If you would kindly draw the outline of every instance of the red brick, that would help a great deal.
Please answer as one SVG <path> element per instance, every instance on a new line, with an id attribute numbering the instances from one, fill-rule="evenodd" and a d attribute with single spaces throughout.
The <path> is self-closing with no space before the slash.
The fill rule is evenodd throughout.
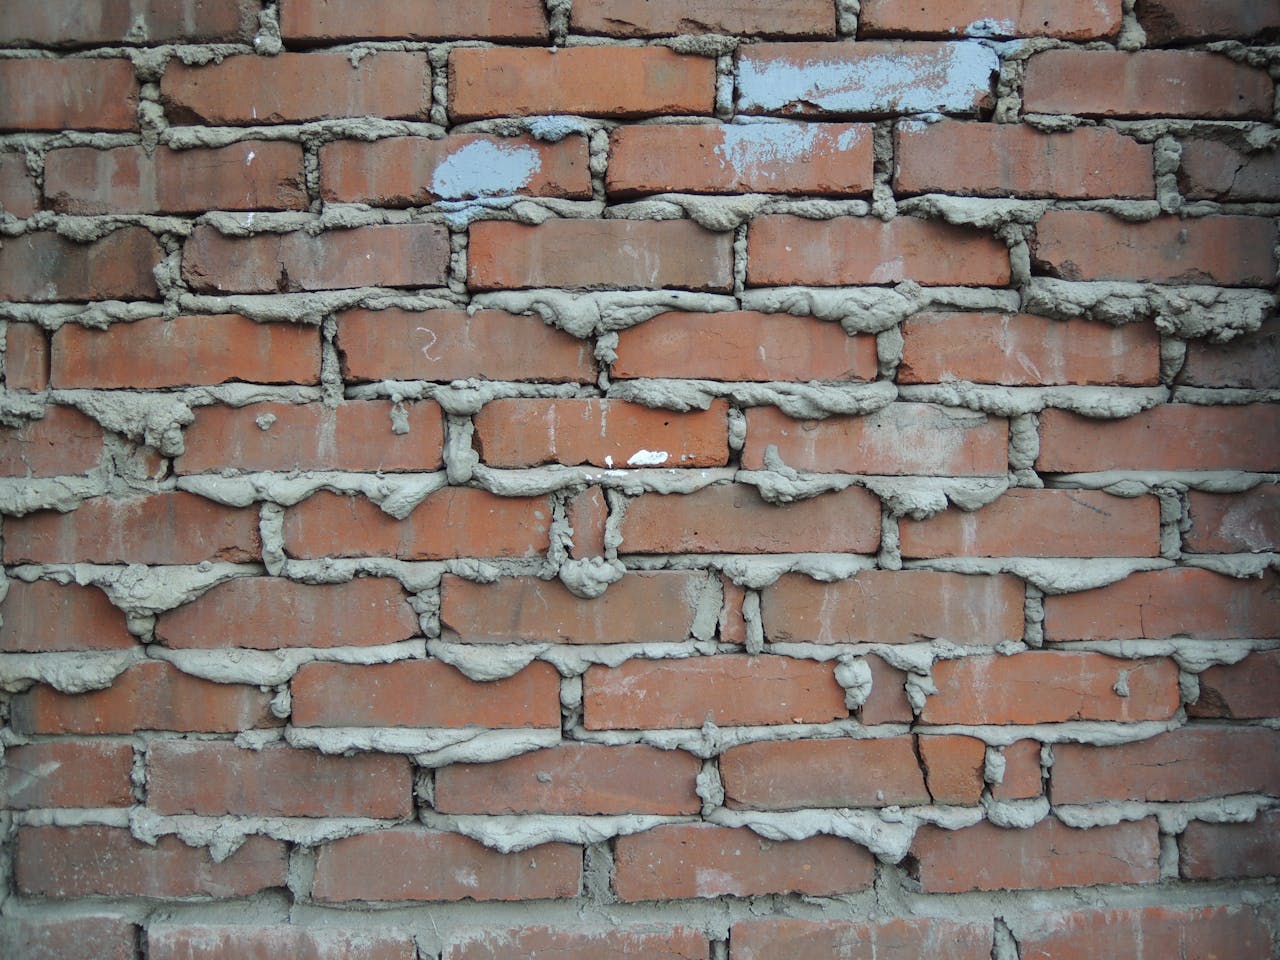
<path id="1" fill-rule="evenodd" d="M 1161 45 L 1174 41 L 1191 40 L 1218 37 L 1241 40 L 1269 31 L 1280 29 L 1280 10 L 1266 3 L 1258 3 L 1254 0 L 1218 0 L 1210 5 L 1194 0 L 1143 0 L 1138 5 L 1137 13 L 1139 21 L 1147 35 L 1147 43 Z"/>
<path id="2" fill-rule="evenodd" d="M 559 643 L 626 643 L 685 642 L 689 637 L 700 600 L 707 586 L 706 575 L 698 571 L 631 572 L 608 587 L 603 596 L 588 600 L 573 595 L 557 580 L 545 581 L 532 577 L 508 577 L 484 585 L 446 574 L 441 583 L 441 629 L 446 637 L 468 643 L 554 642 Z"/>
<path id="3" fill-rule="evenodd" d="M 1005 476 L 1008 460 L 1008 422 L 972 412 L 923 403 L 897 402 L 867 416 L 836 416 L 816 421 L 794 420 L 773 407 L 755 407 L 746 411 L 748 434 L 741 461 L 745 470 L 765 470 L 767 447 L 776 446 L 778 456 L 787 466 L 804 471 L 882 475 Z"/>
<path id="4" fill-rule="evenodd" d="M 1035 740 L 1023 739 L 1006 746 L 1002 752 L 1005 762 L 1004 776 L 1001 782 L 990 787 L 994 799 L 1001 801 L 1033 798 L 1041 795 L 1043 791 L 1043 782 L 1041 766 L 1041 744 Z"/>
<path id="5" fill-rule="evenodd" d="M 1080 720 L 1121 721 L 1162 720 L 1172 718 L 1179 708 L 1178 666 L 1170 659 L 1123 660 L 1091 652 L 1033 651 L 1007 656 L 972 656 L 935 663 L 931 673 L 939 692 L 927 698 L 919 719 L 926 724 L 1033 724 Z M 1129 691 L 1124 696 L 1116 691 L 1117 687 Z"/>
<path id="6" fill-rule="evenodd" d="M 619 837 L 615 843 L 615 893 L 623 902 L 796 893 L 814 896 L 838 895 L 868 888 L 873 880 L 874 860 L 866 849 L 844 839 L 820 835 L 803 840 L 778 842 L 767 840 L 744 828 L 727 828 L 698 823 L 662 825 L 639 834 Z"/>
<path id="7" fill-rule="evenodd" d="M 1076 490 L 1010 489 L 990 504 L 970 513 L 953 507 L 921 522 L 903 518 L 899 526 L 902 557 L 925 558 L 961 556 L 1095 557 L 1100 556 L 1144 557 L 1159 556 L 1160 506 L 1156 496 L 1122 498 L 1099 491 Z"/>
<path id="8" fill-rule="evenodd" d="M 420 632 L 418 622 L 398 581 L 387 578 L 357 578 L 347 583 L 306 584 L 275 577 L 246 577 L 227 581 L 185 605 L 161 614 L 155 626 L 156 641 L 172 648 L 225 648 L 276 649 L 296 647 L 329 647 L 377 645 L 405 640 Z"/>
<path id="9" fill-rule="evenodd" d="M 863 0 L 859 21 L 859 34 L 863 36 L 905 35 L 1005 37 L 1048 36 L 1071 40 L 1087 40 L 1113 37 L 1119 32 L 1122 21 L 1121 0 L 1064 4 L 1049 0 L 951 0 L 947 2 L 918 2 L 914 0 Z"/>
<path id="10" fill-rule="evenodd" d="M 1280 702 L 1275 691 L 1280 690 L 1280 650 L 1254 651 L 1237 664 L 1212 666 L 1198 675 L 1200 694 L 1196 702 L 1188 706 L 1188 715 L 1195 717 L 1242 719 L 1268 718 L 1280 715 Z"/>
<path id="11" fill-rule="evenodd" d="M 1177 383 L 1192 386 L 1280 390 L 1280 320 L 1267 320 L 1255 333 L 1243 336 L 1224 344 L 1214 344 L 1199 340 L 1189 342 L 1184 364 L 1177 378 Z M 10 336 L 14 328 L 11 324 Z"/>
<path id="12" fill-rule="evenodd" d="M 576 559 L 605 556 L 605 528 L 611 510 L 601 487 L 591 486 L 570 498 L 566 505 L 566 517 L 572 530 L 571 556 Z"/>
<path id="13" fill-rule="evenodd" d="M 548 957 L 557 960 L 598 960 L 603 957 L 631 960 L 708 960 L 709 946 L 706 934 L 687 928 L 678 927 L 658 932 L 646 925 L 640 929 L 617 927 L 609 931 L 596 932 L 560 931 L 545 927 L 528 927 L 509 930 L 490 930 L 463 933 L 445 948 L 442 960 L 521 960 L 534 957 Z"/>
<path id="14" fill-rule="evenodd" d="M 875 553 L 880 543 L 880 500 L 863 489 L 851 488 L 788 504 L 771 504 L 763 500 L 756 488 L 747 484 L 715 485 L 693 493 L 680 495 L 645 494 L 630 501 L 621 526 L 622 541 L 618 553 L 757 553 L 800 552 Z"/>
<path id="15" fill-rule="evenodd" d="M 69 128 L 111 131 L 130 131 L 138 129 L 137 108 L 139 88 L 131 62 L 124 59 L 51 59 L 23 58 L 0 61 L 0 89 L 22 94 L 6 96 L 0 104 L 0 130 L 59 131 Z"/>
<path id="16" fill-rule="evenodd" d="M 285 547 L 290 556 L 308 559 L 330 556 L 390 556 L 409 560 L 442 559 L 457 557 L 534 557 L 548 550 L 551 513 L 550 501 L 545 497 L 499 497 L 473 487 L 446 487 L 430 495 L 403 520 L 395 519 L 365 498 L 322 491 L 286 511 L 284 526 Z"/>
<path id="17" fill-rule="evenodd" d="M 967 736 L 925 735 L 916 738 L 930 798 L 936 804 L 973 806 L 979 802 L 984 786 L 984 766 L 986 746 L 983 741 Z"/>
<path id="18" fill-rule="evenodd" d="M 321 902 L 367 901 L 407 901 L 512 900 L 571 898 L 579 894 L 583 859 L 580 848 L 558 843 L 546 844 L 516 853 L 502 854 L 460 835 L 403 827 L 344 838 L 318 848 L 312 897 Z"/>
<path id="19" fill-rule="evenodd" d="M 406 757 L 361 753 L 353 756 L 325 756 L 317 752 L 276 745 L 257 750 L 241 748 L 227 742 L 154 741 L 148 749 L 148 807 L 162 815 L 325 817 L 404 818 L 413 815 L 411 769 Z"/>
<path id="20" fill-rule="evenodd" d="M 661 47 L 584 46 L 554 49 L 506 48 L 454 48 L 450 54 L 448 70 L 449 112 L 454 121 L 512 115 L 568 114 L 625 118 L 663 114 L 711 114 L 715 90 L 715 61 L 710 58 L 680 55 Z"/>
<path id="21" fill-rule="evenodd" d="M 1019 935 L 1020 960 L 1084 960 L 1096 957 L 1122 957 L 1144 960 L 1175 957 L 1202 960 L 1269 960 L 1273 945 L 1272 932 L 1253 906 L 1225 906 L 1181 908 L 1157 907 L 1104 910 L 1084 910 L 1067 913 L 1037 913 L 1034 922 Z"/>
<path id="22" fill-rule="evenodd" d="M 872 675 L 872 689 L 858 712 L 858 719 L 862 724 L 870 726 L 885 723 L 897 723 L 908 724 L 914 721 L 914 714 L 905 690 L 906 672 L 891 666 L 878 656 L 870 655 L 865 658 Z"/>
<path id="23" fill-rule="evenodd" d="M 1065 113 L 1088 116 L 1127 117 L 1183 116 L 1221 119 L 1233 117 L 1270 118 L 1275 87 L 1265 71 L 1236 63 L 1224 55 L 1191 51 L 1143 51 L 1134 53 L 1111 51 L 1053 50 L 1036 54 L 1027 61 L 1023 98 L 1024 110 L 1033 113 Z"/>
<path id="24" fill-rule="evenodd" d="M 1149 470 L 1204 470 L 1227 469 L 1273 472 L 1280 469 L 1280 405 L 1265 404 L 1225 407 L 1210 407 L 1169 403 L 1117 421 L 1092 420 L 1064 410 L 1045 410 L 1040 416 L 1040 452 L 1036 469 L 1052 473 L 1126 469 Z"/>
<path id="25" fill-rule="evenodd" d="M 446 0 L 364 0 L 360 4 L 334 3 L 329 0 L 292 0 L 281 12 L 281 32 L 286 41 L 313 42 L 364 39 L 436 39 L 477 38 L 497 40 L 535 40 L 548 36 L 543 4 L 538 0 L 475 0 L 462 4 Z"/>
<path id="26" fill-rule="evenodd" d="M 621 332 L 611 373 L 614 379 L 686 377 L 730 381 L 835 381 L 875 379 L 878 369 L 875 338 L 868 335 L 849 336 L 838 324 L 808 318 L 735 311 L 709 314 L 674 312 L 660 315 Z"/>
<path id="27" fill-rule="evenodd" d="M 1033 265 L 1049 275 L 1072 280 L 1123 280 L 1178 283 L 1211 283 L 1242 286 L 1271 286 L 1276 280 L 1277 262 L 1273 248 L 1276 241 L 1276 222 L 1269 218 L 1214 215 L 1189 221 L 1170 216 L 1139 223 L 1127 223 L 1106 213 L 1086 211 L 1049 211 L 1040 221 L 1031 245 Z"/>
<path id="28" fill-rule="evenodd" d="M 1236 494 L 1218 494 L 1193 491 L 1188 494 L 1190 527 L 1183 535 L 1184 549 L 1191 552 L 1226 553 L 1270 550 L 1280 541 L 1280 484 L 1262 484 L 1247 492 Z"/>
<path id="29" fill-rule="evenodd" d="M 10 916 L 0 921 L 0 954 L 31 960 L 70 960 L 76 958 L 99 960 L 135 960 L 137 935 L 135 926 L 123 918 L 105 915 L 59 919 L 53 915 L 24 918 Z"/>
<path id="30" fill-rule="evenodd" d="M 411 934 L 362 928 L 348 931 L 328 928 L 310 929 L 288 926 L 264 927 L 245 926 L 169 926 L 151 925 L 147 932 L 147 960 L 277 960 L 284 957 L 310 960 L 416 960 L 418 954 Z"/>
<path id="31" fill-rule="evenodd" d="M 1280 812 L 1274 810 L 1258 814 L 1254 821 L 1246 823 L 1211 823 L 1192 821 L 1180 837 L 1181 875 L 1187 879 L 1208 879 L 1254 877 L 1272 877 L 1280 873 L 1280 849 L 1275 842 L 1280 826 Z"/>
<path id="32" fill-rule="evenodd" d="M 423 223 L 374 225 L 329 231 L 314 236 L 304 230 L 283 234 L 260 234 L 245 238 L 226 237 L 211 226 L 197 226 L 183 248 L 183 278 L 195 291 L 214 293 L 251 292 L 270 293 L 350 288 L 365 286 L 417 287 L 442 285 L 447 278 L 450 253 L 447 230 L 438 224 Z"/>
<path id="33" fill-rule="evenodd" d="M 727 807 L 782 811 L 811 808 L 837 808 L 927 804 L 929 799 L 910 735 L 878 739 L 842 739 L 752 743 L 727 749 L 718 760 L 724 786 Z"/>
<path id="34" fill-rule="evenodd" d="M 129 734 L 142 730 L 189 732 L 239 732 L 256 727 L 277 725 L 269 713 L 270 693 L 251 686 L 217 683 L 190 676 L 161 661 L 145 660 L 126 669 L 108 688 L 75 695 L 62 694 L 43 684 L 13 699 L 14 727 L 21 732 L 37 734 Z"/>
<path id="35" fill-rule="evenodd" d="M 999 66 L 995 53 L 975 43 L 951 43 L 845 40 L 831 43 L 759 43 L 740 48 L 737 91 L 739 111 L 746 114 L 772 113 L 810 116 L 835 115 L 882 116 L 888 114 L 938 112 L 969 115 L 992 105 L 992 78 Z"/>
<path id="36" fill-rule="evenodd" d="M 51 208 L 68 214 L 89 215 L 116 213 L 194 213 L 209 210 L 304 210 L 308 207 L 301 145 L 286 142 L 246 141 L 219 148 L 176 151 L 160 146 L 150 157 L 143 146 L 126 146 L 103 150 L 79 147 L 51 151 L 45 161 L 45 197 Z"/>
<path id="37" fill-rule="evenodd" d="M 468 255 L 468 285 L 475 290 L 539 287 L 596 288 L 636 288 L 675 287 L 699 291 L 728 291 L 732 285 L 732 233 L 714 233 L 688 220 L 659 221 L 555 219 L 536 226 L 500 221 L 481 221 L 471 225 Z"/>
<path id="38" fill-rule="evenodd" d="M 7 390 L 44 391 L 49 385 L 49 349 L 47 339 L 42 329 L 35 324 L 9 321 L 7 325 L 6 346 L 4 353 L 4 382 Z"/>
<path id="39" fill-rule="evenodd" d="M 574 32 L 621 37 L 649 37 L 696 33 L 708 33 L 732 35 L 830 37 L 835 33 L 834 7 L 823 0 L 780 0 L 766 5 L 718 0 L 605 0 L 572 9 L 570 24 Z"/>
<path id="40" fill-rule="evenodd" d="M 1280 791 L 1280 731 L 1257 728 L 1234 728 L 1196 725 L 1165 733 L 1143 741 L 1105 747 L 1077 744 L 1055 744 L 1050 786 L 1053 802 L 1066 804 L 1129 800 L 1148 802 L 1196 801 L 1245 793 L 1275 793 Z"/>
<path id="41" fill-rule="evenodd" d="M 1107 884 L 1155 883 L 1159 877 L 1159 831 L 1155 819 L 1081 830 L 1070 828 L 1051 818 L 1025 829 L 1004 829 L 985 822 L 953 831 L 927 825 L 918 830 L 912 849 L 924 893 L 959 893 L 973 890 L 1040 889 Z"/>
<path id="42" fill-rule="evenodd" d="M 745 588 L 735 583 L 729 577 L 721 577 L 723 601 L 718 625 L 720 642 L 741 645 L 746 643 L 746 626 L 744 616 L 744 606 L 747 594 Z"/>
<path id="43" fill-rule="evenodd" d="M 749 919 L 734 924 L 731 930 L 731 960 L 773 960 L 784 957 L 790 960 L 880 960 L 917 957 L 945 957 L 949 960 L 988 960 L 992 952 L 993 932 L 990 923 L 964 923 L 933 918 L 890 919 L 872 922 L 857 922 L 831 919 L 820 921 L 775 917 L 767 919 Z"/>
<path id="44" fill-rule="evenodd" d="M 617 400 L 595 399 L 512 398 L 489 401 L 474 418 L 476 444 L 483 462 L 493 467 L 529 467 L 546 463 L 583 464 L 611 468 L 644 467 L 714 467 L 728 464 L 727 402 L 716 399 L 706 411 L 675 412 Z"/>
<path id="45" fill-rule="evenodd" d="M 61 898 L 92 896 L 140 896 L 170 899 L 194 897 L 232 898 L 252 895 L 267 889 L 285 886 L 288 856 L 286 844 L 260 836 L 250 836 L 238 850 L 220 863 L 214 862 L 206 848 L 189 847 L 175 836 L 163 836 L 151 847 L 133 838 L 127 828 L 84 826 L 67 828 L 35 826 L 18 830 L 16 877 L 19 890 L 27 895 Z"/>
<path id="46" fill-rule="evenodd" d="M 377 726 L 450 727 L 481 726 L 495 728 L 560 727 L 559 678 L 553 666 L 537 661 L 512 677 L 484 683 L 473 681 L 449 665 L 437 660 L 416 660 L 377 665 L 359 665 L 315 662 L 302 665 L 292 682 L 293 723 L 298 726 Z"/>
<path id="47" fill-rule="evenodd" d="M 443 426 L 439 405 L 429 401 L 394 405 L 388 401 L 349 401 L 333 408 L 319 404 L 257 403 L 242 407 L 214 406 L 199 409 L 185 436 L 185 453 L 174 461 L 174 470 L 179 474 L 214 472 L 229 465 L 243 471 L 336 470 L 375 472 L 420 471 L 437 470 L 442 466 Z M 396 433 L 393 421 L 396 411 L 407 416 L 408 433 Z"/>
<path id="48" fill-rule="evenodd" d="M 1274 572 L 1259 580 L 1238 580 L 1205 570 L 1184 568 L 1135 573 L 1116 583 L 1093 590 L 1045 598 L 1045 636 L 1047 640 L 1136 639 L 1162 639 L 1176 636 L 1202 640 L 1280 636 L 1280 580 Z"/>
<path id="49" fill-rule="evenodd" d="M 722 726 L 821 723 L 848 717 L 843 690 L 835 681 L 834 664 L 780 657 L 721 654 L 716 656 L 666 660 L 630 660 L 615 668 L 593 665 L 583 677 L 584 723 L 587 729 L 699 728 L 708 720 Z"/>
<path id="50" fill-rule="evenodd" d="M 0 771 L 0 795 L 9 810 L 68 807 L 130 807 L 134 802 L 131 778 L 133 763 L 133 748 L 129 743 L 105 742 L 52 741 L 6 747 L 3 767 Z"/>
<path id="51" fill-rule="evenodd" d="M 320 380 L 320 333 L 309 324 L 259 323 L 238 315 L 148 317 L 99 330 L 68 323 L 59 328 L 52 340 L 52 384 L 59 388 L 156 388 L 192 385 L 209 385 L 232 381 L 313 384 Z"/>
<path id="52" fill-rule="evenodd" d="M 28 583 L 11 579 L 0 612 L 0 651 L 41 653 L 56 651 L 124 649 L 133 646 L 136 640 L 128 633 L 124 612 L 112 605 L 105 593 L 95 587 L 44 580 Z"/>
<path id="53" fill-rule="evenodd" d="M 321 196 L 326 201 L 370 203 L 379 206 L 401 207 L 426 205 L 439 198 L 450 199 L 498 194 L 510 194 L 591 199 L 591 187 L 586 138 L 574 135 L 554 144 L 541 143 L 529 137 L 501 137 L 467 133 L 434 140 L 417 137 L 397 137 L 370 142 L 338 141 L 324 145 L 320 150 Z"/>
<path id="54" fill-rule="evenodd" d="M 457 379 L 523 380 L 594 383 L 598 374 L 591 344 L 547 325 L 536 317 L 517 316 L 494 310 L 480 310 L 473 314 L 460 310 L 405 311 L 393 308 L 379 311 L 353 310 L 339 315 L 337 343 L 345 380 L 420 379 L 447 382 Z"/>
<path id="55" fill-rule="evenodd" d="M 71 513 L 41 511 L 5 521 L 5 562 L 195 564 L 208 560 L 247 562 L 258 558 L 261 550 L 257 510 L 226 507 L 190 493 L 164 492 L 128 500 L 99 497 L 87 500 Z"/>
<path id="56" fill-rule="evenodd" d="M 1047 134 L 1019 124 L 943 122 L 930 124 L 910 121 L 897 124 L 894 178 L 896 190 L 906 193 L 944 192 L 963 195 L 1068 198 L 1154 197 L 1153 147 L 1098 126 Z"/>
<path id="57" fill-rule="evenodd" d="M 142 227 L 124 227 L 90 243 L 76 243 L 49 231 L 40 231 L 6 239 L 0 251 L 0 298 L 31 302 L 158 299 L 158 288 L 152 271 L 164 257 L 154 237 Z M 0 61 L 0 68 L 4 63 L 25 61 Z"/>
<path id="58" fill-rule="evenodd" d="M 19 218 L 31 217 L 40 207 L 39 195 L 34 178 L 28 170 L 25 153 L 0 153 L 0 210 Z"/>
<path id="59" fill-rule="evenodd" d="M 699 813 L 702 803 L 694 787 L 702 763 L 691 754 L 636 744 L 613 746 L 587 743 L 544 749 L 489 763 L 460 763 L 441 768 L 436 775 L 435 810 L 448 814 L 648 814 L 687 815 Z"/>
<path id="60" fill-rule="evenodd" d="M 1026 314 L 1009 315 L 980 313 L 925 313 L 914 316 L 903 325 L 904 349 L 896 378 L 899 383 L 938 383 L 956 380 L 1017 386 L 1057 385 L 1061 384 L 1143 386 L 1159 383 L 1160 337 L 1153 324 L 1131 324 L 1119 327 L 1104 323 L 1079 320 L 1064 322 Z"/>
<path id="61" fill-rule="evenodd" d="M 169 64 L 161 82 L 161 101 L 172 123 L 267 124 L 362 116 L 426 120 L 430 107 L 431 69 L 425 52 L 377 51 L 360 58 L 354 66 L 346 53 L 284 53 L 274 57 L 232 56 L 207 65 L 189 66 L 176 61 Z"/>
<path id="62" fill-rule="evenodd" d="M 98 466 L 103 456 L 104 431 L 96 421 L 72 407 L 47 406 L 43 418 L 25 421 L 20 429 L 13 429 L 0 424 L 0 477 L 51 477 L 84 474 Z"/>
<path id="63" fill-rule="evenodd" d="M 0 15 L 0 40 L 9 45 L 73 46 L 124 43 L 243 41 L 249 38 L 255 25 L 258 3 L 254 0 L 214 3 L 201 0 L 148 0 L 123 4 L 84 4 L 78 0 L 44 0 L 40 4 L 22 3 L 9 5 Z"/>
<path id="64" fill-rule="evenodd" d="M 1244 153 L 1218 141 L 1192 140 L 1181 143 L 1181 163 L 1178 180 L 1182 193 L 1190 199 L 1205 199 L 1239 201 L 1273 201 L 1280 197 L 1280 151 L 1274 150 Z"/>
<path id="65" fill-rule="evenodd" d="M 747 282 L 749 286 L 793 285 L 835 286 L 853 284 L 895 284 L 906 279 L 925 285 L 1004 286 L 1010 281 L 1010 262 L 1006 246 L 988 234 L 965 227 L 903 216 L 886 222 L 870 217 L 839 217 L 828 220 L 811 220 L 788 214 L 759 216 L 749 225 Z"/>
<path id="66" fill-rule="evenodd" d="M 720 193 L 747 192 L 794 194 L 860 195 L 870 193 L 873 185 L 872 131 L 869 124 L 783 123 L 634 125 L 617 128 L 611 138 L 606 185 L 608 193 L 620 196 L 667 192 Z"/>

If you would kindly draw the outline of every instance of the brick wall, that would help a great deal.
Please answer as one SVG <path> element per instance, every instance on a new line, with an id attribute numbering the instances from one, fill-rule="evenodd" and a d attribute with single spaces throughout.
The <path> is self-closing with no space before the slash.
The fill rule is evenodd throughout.
<path id="1" fill-rule="evenodd" d="M 1257 0 L 1058 0 L 130 0 L 13 0 L 0 11 L 0 534 L 1 952 L 20 958 L 235 958 L 807 960 L 811 958 L 1274 958 L 1280 948 L 1280 331 L 1276 319 L 1280 7 Z"/>

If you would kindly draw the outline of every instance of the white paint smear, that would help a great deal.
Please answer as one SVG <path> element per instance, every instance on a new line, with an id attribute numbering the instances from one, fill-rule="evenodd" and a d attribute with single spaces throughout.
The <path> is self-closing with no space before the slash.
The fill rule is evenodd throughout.
<path id="1" fill-rule="evenodd" d="M 756 123 L 727 125 L 721 128 L 722 143 L 713 150 L 722 168 L 729 167 L 739 172 L 770 179 L 786 174 L 785 164 L 810 163 L 818 152 L 824 152 L 832 146 L 841 151 L 851 149 L 861 140 L 858 129 L 849 129 L 834 137 L 825 129 L 806 123 Z"/>
<path id="2" fill-rule="evenodd" d="M 542 164 L 537 150 L 529 145 L 503 145 L 488 141 L 474 141 L 459 148 L 446 158 L 435 170 L 431 187 L 433 194 L 444 199 L 513 194 L 525 187 Z"/>
<path id="3" fill-rule="evenodd" d="M 668 453 L 664 451 L 652 451 L 641 449 L 631 456 L 627 461 L 629 466 L 658 466 L 664 464 L 668 458 Z"/>

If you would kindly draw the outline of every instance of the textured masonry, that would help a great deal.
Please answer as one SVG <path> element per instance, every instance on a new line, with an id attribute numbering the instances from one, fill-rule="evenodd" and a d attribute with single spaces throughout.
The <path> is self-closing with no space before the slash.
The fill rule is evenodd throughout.
<path id="1" fill-rule="evenodd" d="M 411 960 L 829 960 L 1277 959 L 1280 953 L 1280 321 L 1276 317 L 1280 180 L 1280 7 L 1272 0 L 544 0 L 10 0 L 0 15 L 0 956 L 20 958 Z"/>

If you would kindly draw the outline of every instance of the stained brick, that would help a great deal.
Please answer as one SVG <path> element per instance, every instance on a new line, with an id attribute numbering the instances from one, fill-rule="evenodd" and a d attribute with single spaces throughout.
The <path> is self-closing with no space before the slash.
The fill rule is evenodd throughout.
<path id="1" fill-rule="evenodd" d="M 570 24 L 575 32 L 622 37 L 640 37 L 698 33 L 763 36 L 831 37 L 835 31 L 834 7 L 822 0 L 780 0 L 766 5 L 718 0 L 605 0 L 572 9 Z"/>
<path id="2" fill-rule="evenodd" d="M 1040 796 L 1043 791 L 1043 782 L 1041 766 L 1041 744 L 1036 740 L 1025 739 L 1014 742 L 1003 749 L 1002 754 L 1005 761 L 1004 775 L 1001 782 L 990 787 L 993 798 L 1000 801 L 1030 798 Z"/>
<path id="3" fill-rule="evenodd" d="M 1190 199 L 1208 199 L 1230 201 L 1273 201 L 1280 196 L 1280 150 L 1241 152 L 1223 143 L 1207 140 L 1192 140 L 1181 143 L 1181 162 L 1178 179 L 1182 192 Z M 1280 13 L 1276 19 L 1280 27 Z"/>
<path id="4" fill-rule="evenodd" d="M 1189 341 L 1185 360 L 1177 379 L 1180 384 L 1205 387 L 1232 387 L 1250 389 L 1280 389 L 1280 320 L 1273 319 L 1264 322 L 1255 333 L 1244 335 L 1224 344 L 1215 344 L 1201 340 Z"/>
<path id="5" fill-rule="evenodd" d="M 111 131 L 138 130 L 137 110 L 139 87 L 131 62 L 123 59 L 65 59 L 20 58 L 0 61 L 0 89 L 23 92 L 21 96 L 9 95 L 0 102 L 0 130 L 60 131 L 66 128 Z"/>
<path id="6" fill-rule="evenodd" d="M 1181 874 L 1186 879 L 1210 879 L 1266 877 L 1280 875 L 1280 851 L 1274 841 L 1280 826 L 1280 815 L 1275 811 L 1258 813 L 1255 821 L 1243 823 L 1212 823 L 1197 821 L 1190 822 L 1180 838 Z"/>
<path id="7" fill-rule="evenodd" d="M 1227 553 L 1269 550 L 1280 541 L 1280 484 L 1262 484 L 1247 492 L 1236 494 L 1220 494 L 1189 491 L 1188 496 L 1190 528 L 1183 533 L 1184 548 L 1190 552 Z"/>
<path id="8" fill-rule="evenodd" d="M 545 956 L 563 960 L 597 960 L 602 957 L 617 958 L 624 960 L 705 960 L 710 955 L 706 934 L 688 928 L 677 927 L 667 931 L 656 931 L 646 925 L 638 930 L 622 926 L 603 932 L 555 930 L 547 927 L 526 927 L 517 929 L 464 932 L 444 949 L 443 960 L 512 960 L 516 958 Z"/>
<path id="9" fill-rule="evenodd" d="M 9 391 L 42 391 L 47 389 L 49 380 L 49 343 L 42 329 L 35 324 L 10 321 L 7 325 L 4 356 L 4 384 Z"/>
<path id="10" fill-rule="evenodd" d="M 202 42 L 231 42 L 247 40 L 256 24 L 259 0 L 234 0 L 212 4 L 203 0 L 147 0 L 122 4 L 85 4 L 77 0 L 43 0 L 39 3 L 14 3 L 0 13 L 0 39 L 7 45 L 72 46 L 125 43 L 157 43 L 165 41 Z"/>
<path id="11" fill-rule="evenodd" d="M 31 216 L 39 209 L 40 201 L 35 181 L 27 166 L 25 153 L 14 152 L 0 154 L 0 210 L 19 218 L 26 218 Z"/>
<path id="12" fill-rule="evenodd" d="M 43 417 L 25 421 L 16 429 L 0 425 L 0 477 L 51 477 L 84 474 L 96 467 L 103 458 L 104 430 L 96 421 L 72 407 L 50 406 L 45 408 Z"/>
<path id="13" fill-rule="evenodd" d="M 783 957 L 793 960 L 828 960 L 837 956 L 843 960 L 881 960 L 885 958 L 946 957 L 950 960 L 988 960 L 992 950 L 993 934 L 991 926 L 983 923 L 965 923 L 935 918 L 900 918 L 870 922 L 857 922 L 835 919 L 820 921 L 776 917 L 765 919 L 748 919 L 734 924 L 731 930 L 731 960 L 772 960 Z"/>
<path id="14" fill-rule="evenodd" d="M 32 302 L 155 299 L 159 296 L 153 271 L 164 257 L 153 235 L 141 227 L 124 227 L 88 244 L 65 239 L 50 231 L 40 231 L 6 239 L 0 251 L 0 295 L 7 299 Z"/>
<path id="15" fill-rule="evenodd" d="M 1280 29 L 1280 10 L 1266 3 L 1258 3 L 1253 0 L 1219 0 L 1215 3 L 1206 4 L 1193 0 L 1142 0 L 1137 5 L 1138 20 L 1147 36 L 1147 43 L 1160 46 L 1169 42 L 1224 37 L 1241 40 L 1264 33 Z"/>
<path id="16" fill-rule="evenodd" d="M 1164 957 L 1266 959 L 1273 949 L 1273 933 L 1254 906 L 1175 907 L 1153 907 L 1038 914 L 1019 938 L 1020 960 L 1078 960 L 1101 956 L 1147 958 Z"/>
<path id="17" fill-rule="evenodd" d="M 95 960 L 135 960 L 137 936 L 135 925 L 124 918 L 112 915 L 79 916 L 67 919 L 47 915 L 23 918 L 10 916 L 0 920 L 0 952 L 9 957 L 20 957 L 24 960 L 68 960 L 73 957 L 91 957 Z"/>
<path id="18" fill-rule="evenodd" d="M 281 10 L 281 33 L 287 41 L 307 43 L 363 39 L 430 39 L 479 38 L 495 40 L 535 40 L 548 36 L 544 7 L 540 0 L 474 0 L 459 4 L 451 0 L 364 0 L 359 4 L 335 3 L 330 0 L 292 0 Z"/>
<path id="19" fill-rule="evenodd" d="M 11 579 L 0 610 L 0 652 L 36 652 L 123 649 L 136 643 L 128 631 L 124 612 L 112 605 L 105 593 L 95 587 L 60 583 L 50 580 L 39 580 L 29 583 Z"/>
<path id="20" fill-rule="evenodd" d="M 362 929 L 349 931 L 329 928 L 306 929 L 292 926 L 261 927 L 248 925 L 226 926 L 170 926 L 150 924 L 147 931 L 147 959 L 152 960 L 274 960 L 286 957 L 302 960 L 348 960 L 357 956 L 362 960 L 416 960 L 418 953 L 412 936 L 406 932 Z"/>
<path id="21" fill-rule="evenodd" d="M 1198 674 L 1199 698 L 1188 706 L 1188 715 L 1195 717 L 1242 719 L 1267 718 L 1280 715 L 1280 701 L 1275 693 L 1280 687 L 1280 650 L 1253 652 L 1236 664 L 1214 665 Z"/>
<path id="22" fill-rule="evenodd" d="M 131 744 L 118 742 L 72 741 L 50 741 L 7 747 L 0 773 L 0 796 L 9 810 L 69 807 L 128 807 L 134 804 L 132 779 L 134 752 Z"/>

